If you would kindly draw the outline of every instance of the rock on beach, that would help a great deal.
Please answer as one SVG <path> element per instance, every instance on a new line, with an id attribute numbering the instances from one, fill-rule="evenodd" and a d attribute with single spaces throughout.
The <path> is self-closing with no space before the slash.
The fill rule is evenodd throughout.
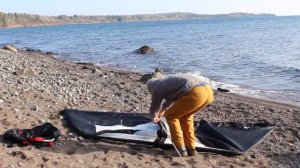
<path id="1" fill-rule="evenodd" d="M 19 50 L 15 47 L 11 45 L 7 45 L 3 47 L 3 49 L 8 50 L 12 52 L 17 53 L 18 51 Z"/>

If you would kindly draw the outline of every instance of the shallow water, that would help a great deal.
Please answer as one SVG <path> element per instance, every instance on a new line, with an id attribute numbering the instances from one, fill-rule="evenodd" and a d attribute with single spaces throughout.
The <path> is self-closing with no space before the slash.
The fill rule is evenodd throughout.
<path id="1" fill-rule="evenodd" d="M 0 45 L 9 43 L 21 48 L 31 48 L 55 52 L 58 58 L 76 61 L 94 62 L 100 65 L 116 67 L 132 71 L 150 72 L 157 68 L 161 68 L 165 73 L 188 72 L 200 74 L 216 88 L 220 87 L 229 89 L 233 92 L 245 95 L 275 100 L 300 105 L 300 17 L 264 17 L 265 18 L 229 19 L 189 20 L 171 21 L 116 23 L 86 24 L 6 29 L 0 29 Z M 145 44 L 149 45 L 155 49 L 154 53 L 147 55 L 139 55 L 131 52 Z"/>

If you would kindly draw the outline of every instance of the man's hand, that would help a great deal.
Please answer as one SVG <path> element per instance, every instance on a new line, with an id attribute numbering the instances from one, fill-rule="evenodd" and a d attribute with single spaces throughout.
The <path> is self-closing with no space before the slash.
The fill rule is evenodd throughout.
<path id="1" fill-rule="evenodd" d="M 156 113 L 152 119 L 153 122 L 155 123 L 159 122 L 164 114 L 165 111 L 163 110 L 161 110 L 157 113 Z"/>
<path id="2" fill-rule="evenodd" d="M 152 120 L 154 123 L 158 123 L 160 120 L 160 118 L 159 118 L 155 116 L 155 117 L 152 118 Z"/>
<path id="3" fill-rule="evenodd" d="M 157 116 L 160 120 L 162 118 L 165 112 L 165 110 L 160 110 L 157 114 Z"/>

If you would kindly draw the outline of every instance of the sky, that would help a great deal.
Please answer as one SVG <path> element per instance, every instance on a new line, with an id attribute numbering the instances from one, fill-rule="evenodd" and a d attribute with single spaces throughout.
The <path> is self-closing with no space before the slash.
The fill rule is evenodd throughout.
<path id="1" fill-rule="evenodd" d="M 270 13 L 278 15 L 300 15 L 300 0 L 0 0 L 0 11 L 7 13 L 24 13 L 44 15 L 58 15 L 62 14 L 69 15 L 77 14 L 82 15 L 119 15 L 164 13 L 171 12 L 189 12 L 201 14 L 223 14 L 235 12 L 260 13 Z"/>

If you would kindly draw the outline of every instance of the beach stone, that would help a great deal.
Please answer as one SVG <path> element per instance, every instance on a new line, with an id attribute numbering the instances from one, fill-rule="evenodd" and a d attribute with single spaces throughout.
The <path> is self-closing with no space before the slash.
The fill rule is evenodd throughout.
<path id="1" fill-rule="evenodd" d="M 23 84 L 22 80 L 19 79 L 17 82 L 19 84 Z"/>
<path id="2" fill-rule="evenodd" d="M 15 166 L 13 165 L 9 165 L 9 168 L 15 168 Z"/>
<path id="3" fill-rule="evenodd" d="M 259 157 L 255 154 L 251 154 L 250 157 L 253 159 L 257 159 Z"/>
<path id="4" fill-rule="evenodd" d="M 29 68 L 24 68 L 16 72 L 16 75 L 19 76 L 35 76 L 36 74 L 33 68 L 31 67 L 27 67 Z"/>
<path id="5" fill-rule="evenodd" d="M 101 71 L 96 68 L 93 68 L 92 71 L 92 73 L 101 73 Z"/>
<path id="6" fill-rule="evenodd" d="M 27 154 L 21 151 L 10 151 L 12 152 L 8 152 L 8 154 L 14 157 L 19 156 L 20 156 L 21 159 L 25 160 L 29 158 Z"/>
<path id="7" fill-rule="evenodd" d="M 14 144 L 6 144 L 8 145 L 5 147 L 10 148 L 14 147 Z"/>
<path id="8" fill-rule="evenodd" d="M 31 52 L 35 52 L 36 50 L 31 48 L 27 48 L 24 50 Z"/>
<path id="9" fill-rule="evenodd" d="M 84 163 L 84 161 L 79 158 L 76 160 L 80 163 Z"/>
<path id="10" fill-rule="evenodd" d="M 85 139 L 81 136 L 80 136 L 76 138 L 80 141 L 83 141 Z"/>
<path id="11" fill-rule="evenodd" d="M 39 107 L 37 105 L 33 105 L 35 106 L 31 107 L 31 110 L 37 112 L 39 111 Z"/>
<path id="12" fill-rule="evenodd" d="M 11 45 L 7 45 L 3 47 L 3 49 L 11 51 L 15 53 L 17 53 L 17 48 Z"/>
<path id="13" fill-rule="evenodd" d="M 275 112 L 275 110 L 271 108 L 269 108 L 267 109 L 271 112 Z"/>
<path id="14" fill-rule="evenodd" d="M 3 99 L 0 99 L 0 104 L 1 104 L 5 101 Z"/>
<path id="15" fill-rule="evenodd" d="M 90 68 L 87 66 L 82 66 L 82 68 L 83 70 L 88 69 Z"/>
<path id="16" fill-rule="evenodd" d="M 72 78 L 71 79 L 71 80 L 76 81 L 80 80 L 79 79 L 75 77 L 74 77 Z"/>
<path id="17" fill-rule="evenodd" d="M 183 163 L 175 162 L 170 165 L 176 167 L 181 167 L 185 165 Z"/>
<path id="18" fill-rule="evenodd" d="M 22 116 L 21 115 L 17 115 L 17 117 L 16 118 L 20 120 L 22 119 Z"/>
<path id="19" fill-rule="evenodd" d="M 153 50 L 154 52 L 154 49 L 147 45 L 145 45 L 143 46 L 133 52 L 140 54 L 147 54 L 152 52 Z"/>
<path id="20" fill-rule="evenodd" d="M 86 65 L 93 66 L 95 64 L 91 63 L 79 62 L 75 64 L 82 65 Z"/>
<path id="21" fill-rule="evenodd" d="M 41 50 L 37 49 L 30 48 L 26 48 L 26 51 L 33 52 L 43 52 Z"/>
<path id="22" fill-rule="evenodd" d="M 106 72 L 103 74 L 109 76 L 114 76 L 116 74 L 112 73 Z"/>
<path id="23" fill-rule="evenodd" d="M 152 78 L 152 73 L 148 74 L 146 74 L 141 77 L 140 80 L 140 81 L 145 83 L 150 79 Z"/>
<path id="24" fill-rule="evenodd" d="M 19 94 L 17 91 L 13 93 L 13 96 L 18 96 Z"/>
<path id="25" fill-rule="evenodd" d="M 46 120 L 44 119 L 39 119 L 39 123 L 44 124 L 42 123 L 46 123 Z"/>
<path id="26" fill-rule="evenodd" d="M 23 166 L 23 163 L 22 162 L 18 162 L 17 165 L 21 167 Z"/>
<path id="27" fill-rule="evenodd" d="M 217 88 L 217 91 L 224 92 L 230 92 L 230 90 L 221 88 Z"/>
<path id="28" fill-rule="evenodd" d="M 45 163 L 46 162 L 50 160 L 50 159 L 45 156 L 43 156 L 42 159 Z"/>
<path id="29" fill-rule="evenodd" d="M 300 131 L 297 132 L 297 136 L 300 140 Z"/>

